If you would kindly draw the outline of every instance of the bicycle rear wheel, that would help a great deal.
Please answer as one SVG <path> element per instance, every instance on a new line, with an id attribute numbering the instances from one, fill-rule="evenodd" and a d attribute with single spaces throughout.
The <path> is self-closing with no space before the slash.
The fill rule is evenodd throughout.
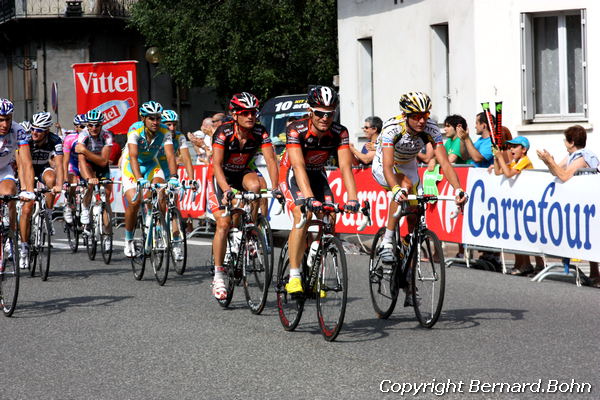
<path id="1" fill-rule="evenodd" d="M 383 263 L 378 253 L 385 232 L 385 228 L 381 228 L 376 234 L 373 240 L 371 250 L 369 262 L 369 279 L 370 293 L 373 307 L 378 318 L 383 319 L 387 319 L 392 313 L 396 304 L 399 290 L 395 289 L 392 278 L 394 269 L 397 265 L 387 264 Z M 396 248 L 395 241 L 394 242 L 394 248 Z"/>
<path id="2" fill-rule="evenodd" d="M 97 250 L 97 233 L 96 231 L 97 227 L 96 220 L 97 216 L 92 213 L 91 219 L 91 223 L 86 225 L 86 229 L 88 233 L 84 233 L 84 241 L 86 245 L 87 253 L 90 260 L 94 261 L 96 256 Z"/>
<path id="3" fill-rule="evenodd" d="M 69 223 L 65 222 L 64 231 L 66 234 L 68 241 L 69 247 L 72 253 L 76 253 L 78 251 L 79 241 L 79 231 L 74 220 L 73 223 Z"/>
<path id="4" fill-rule="evenodd" d="M 51 253 L 51 221 L 48 214 L 43 214 L 40 220 L 41 224 L 40 225 L 41 230 L 39 233 L 40 242 L 38 243 L 37 254 L 37 261 L 36 263 L 39 269 L 42 281 L 46 281 L 48 277 L 50 265 Z"/>
<path id="5" fill-rule="evenodd" d="M 0 305 L 5 316 L 10 317 L 13 313 L 15 309 L 17 301 L 19 288 L 19 276 L 20 272 L 19 267 L 17 242 L 15 233 L 7 231 L 2 236 L 0 252 L 2 255 L 2 261 L 0 264 Z"/>
<path id="6" fill-rule="evenodd" d="M 185 271 L 187 262 L 187 242 L 185 230 L 185 226 L 181 217 L 179 210 L 173 208 L 168 210 L 168 218 L 167 223 L 170 229 L 169 230 L 171 249 L 170 254 L 172 263 L 175 270 L 178 275 L 182 275 Z"/>
<path id="7" fill-rule="evenodd" d="M 236 284 L 235 269 L 238 262 L 241 262 L 236 253 L 232 253 L 231 251 L 234 240 L 233 233 L 229 230 L 225 257 L 224 261 L 223 266 L 225 270 L 225 276 L 224 281 L 227 291 L 227 295 L 225 299 L 221 300 L 217 300 L 219 304 L 223 307 L 228 307 L 232 300 Z M 214 264 L 214 258 L 213 260 L 213 266 Z"/>
<path id="8" fill-rule="evenodd" d="M 100 234 L 100 243 L 101 251 L 104 263 L 108 265 L 111 262 L 113 250 L 112 217 L 104 203 L 101 208 L 101 220 L 99 224 Z M 108 225 L 109 230 L 105 229 Z"/>
<path id="9" fill-rule="evenodd" d="M 332 341 L 337 337 L 342 327 L 344 318 L 347 301 L 347 287 L 348 283 L 346 257 L 341 242 L 338 238 L 332 237 L 323 243 L 323 255 L 321 264 L 319 270 L 316 295 L 317 303 L 317 313 L 320 327 L 325 340 Z"/>
<path id="10" fill-rule="evenodd" d="M 150 257 L 156 280 L 160 286 L 164 285 L 167 279 L 170 259 L 169 255 L 170 249 L 168 229 L 163 216 L 160 212 L 154 215 L 153 214 L 152 237 L 152 245 Z"/>
<path id="11" fill-rule="evenodd" d="M 295 330 L 300 321 L 303 312 L 305 300 L 304 295 L 290 295 L 285 291 L 285 286 L 289 281 L 289 264 L 288 245 L 286 243 L 279 257 L 278 269 L 275 286 L 275 290 L 277 295 L 277 303 L 279 319 L 282 325 L 286 331 L 291 331 Z"/>
<path id="12" fill-rule="evenodd" d="M 130 259 L 134 277 L 137 280 L 142 280 L 145 270 L 146 258 L 144 246 L 145 236 L 146 238 L 144 221 L 141 212 L 137 218 L 136 227 L 134 230 L 134 240 L 135 255 Z"/>
<path id="13" fill-rule="evenodd" d="M 415 251 L 411 261 L 412 271 L 412 298 L 416 316 L 421 326 L 428 328 L 433 327 L 437 321 L 441 312 L 443 304 L 445 289 L 445 268 L 443 250 L 440 241 L 434 232 L 426 230 L 421 234 L 420 247 Z"/>
<path id="14" fill-rule="evenodd" d="M 264 309 L 267 300 L 269 287 L 271 282 L 272 274 L 263 235 L 257 228 L 253 227 L 246 230 L 246 239 L 241 250 L 245 273 L 244 280 L 244 287 L 247 303 L 250 309 L 253 314 L 260 314 Z"/>

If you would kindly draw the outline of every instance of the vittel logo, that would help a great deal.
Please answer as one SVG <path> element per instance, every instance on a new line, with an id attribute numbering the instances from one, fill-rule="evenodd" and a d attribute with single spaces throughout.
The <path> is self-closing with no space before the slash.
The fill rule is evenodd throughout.
<path id="1" fill-rule="evenodd" d="M 133 71 L 127 71 L 125 75 L 115 77 L 112 72 L 107 75 L 103 73 L 100 75 L 94 72 L 81 73 L 76 73 L 77 78 L 81 86 L 86 94 L 111 93 L 117 92 L 121 93 L 134 91 L 133 84 Z"/>

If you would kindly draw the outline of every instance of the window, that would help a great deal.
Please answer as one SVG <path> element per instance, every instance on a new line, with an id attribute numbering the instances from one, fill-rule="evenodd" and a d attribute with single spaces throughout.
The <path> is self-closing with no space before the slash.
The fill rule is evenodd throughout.
<path id="1" fill-rule="evenodd" d="M 521 33 L 523 119 L 535 122 L 583 120 L 587 118 L 586 47 L 585 10 L 572 10 L 549 13 L 522 14 Z"/>
<path id="2" fill-rule="evenodd" d="M 433 118 L 439 122 L 443 121 L 445 117 L 449 114 L 449 105 L 450 101 L 449 88 L 449 57 L 448 34 L 448 24 L 431 25 L 431 28 L 431 97 L 433 105 L 432 110 L 434 114 Z"/>
<path id="3" fill-rule="evenodd" d="M 365 117 L 372 116 L 374 111 L 373 96 L 373 65 L 372 42 L 372 38 L 358 39 L 359 45 L 359 55 L 359 67 L 358 72 L 359 76 L 358 83 L 358 93 L 360 93 L 359 108 L 359 123 L 360 125 Z"/>

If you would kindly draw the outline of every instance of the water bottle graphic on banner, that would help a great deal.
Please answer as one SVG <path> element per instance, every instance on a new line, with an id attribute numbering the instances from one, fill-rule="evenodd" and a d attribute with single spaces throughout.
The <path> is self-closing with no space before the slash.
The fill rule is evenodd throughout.
<path id="1" fill-rule="evenodd" d="M 124 118 L 129 109 L 133 107 L 135 103 L 132 98 L 128 98 L 125 100 L 112 100 L 104 103 L 96 107 L 95 109 L 103 113 L 105 118 L 104 121 L 103 128 L 107 130 L 116 125 Z"/>

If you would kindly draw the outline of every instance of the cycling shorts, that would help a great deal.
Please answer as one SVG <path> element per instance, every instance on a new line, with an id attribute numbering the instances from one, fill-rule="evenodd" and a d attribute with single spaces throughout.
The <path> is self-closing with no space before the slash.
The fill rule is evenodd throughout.
<path id="1" fill-rule="evenodd" d="M 334 203 L 334 197 L 328 182 L 326 174 L 324 170 L 318 171 L 307 171 L 311 189 L 316 200 L 327 203 Z M 290 210 L 293 210 L 296 206 L 304 204 L 305 198 L 298 185 L 292 168 L 288 168 L 286 175 L 285 180 L 281 185 L 281 189 L 284 194 L 286 201 L 286 203 Z"/>
<path id="2" fill-rule="evenodd" d="M 137 188 L 137 180 L 131 168 L 130 161 L 128 157 L 123 159 L 121 164 L 122 186 L 123 193 L 127 192 L 128 190 Z M 157 161 L 153 160 L 150 162 L 139 164 L 140 172 L 144 178 L 150 182 L 157 178 L 166 179 Z"/>
<path id="3" fill-rule="evenodd" d="M 393 169 L 395 174 L 401 174 L 407 177 L 412 183 L 412 187 L 411 194 L 418 194 L 418 188 L 420 185 L 420 180 L 419 176 L 416 162 L 410 162 L 405 164 L 395 164 Z M 383 165 L 375 163 L 372 166 L 372 175 L 378 184 L 379 184 L 388 191 L 391 190 L 386 181 L 383 171 Z M 415 205 L 419 203 L 415 201 L 410 201 L 409 205 Z"/>
<path id="4" fill-rule="evenodd" d="M 207 196 L 209 208 L 213 214 L 221 208 L 223 197 L 224 192 L 218 184 L 211 168 L 209 169 L 207 183 Z M 232 188 L 240 191 L 244 190 L 243 185 L 243 179 L 247 174 L 256 172 L 248 168 L 239 173 L 230 173 L 226 174 L 226 181 Z"/>
<path id="5" fill-rule="evenodd" d="M 10 163 L 1 168 L 0 171 L 0 182 L 1 182 L 8 179 L 13 181 L 16 182 L 17 180 L 16 176 L 17 176 L 15 168 L 15 163 Z"/>
<path id="6" fill-rule="evenodd" d="M 34 175 L 38 180 L 43 181 L 42 176 L 48 171 L 54 171 L 54 168 L 53 168 L 48 164 L 44 165 L 33 165 L 34 169 Z"/>

